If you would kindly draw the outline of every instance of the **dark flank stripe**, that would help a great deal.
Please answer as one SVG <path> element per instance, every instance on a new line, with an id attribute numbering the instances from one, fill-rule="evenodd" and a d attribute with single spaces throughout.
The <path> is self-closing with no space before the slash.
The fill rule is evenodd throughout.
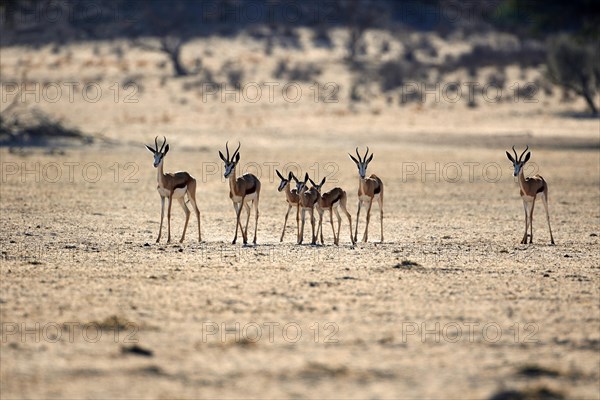
<path id="1" fill-rule="evenodd" d="M 538 189 L 536 193 L 539 193 L 544 191 L 544 186 L 542 186 L 539 188 Z"/>
<path id="2" fill-rule="evenodd" d="M 341 193 L 338 192 L 336 197 L 335 197 L 331 203 L 332 205 L 336 203 L 336 202 L 340 200 L 341 196 Z"/>
<path id="3" fill-rule="evenodd" d="M 379 194 L 381 191 L 381 187 L 378 183 L 374 190 L 374 194 Z"/>
<path id="4" fill-rule="evenodd" d="M 188 185 L 187 184 L 186 182 L 183 182 L 179 184 L 174 187 L 174 191 L 176 189 L 184 188 Z"/>
<path id="5" fill-rule="evenodd" d="M 246 195 L 248 195 L 254 193 L 256 189 L 255 181 L 253 179 L 252 184 L 252 186 L 246 189 L 245 194 Z"/>

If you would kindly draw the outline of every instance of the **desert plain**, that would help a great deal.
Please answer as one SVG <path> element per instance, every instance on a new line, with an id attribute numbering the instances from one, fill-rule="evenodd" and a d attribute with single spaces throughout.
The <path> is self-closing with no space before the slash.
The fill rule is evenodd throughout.
<path id="1" fill-rule="evenodd" d="M 0 348 L 0 398 L 17 398 L 493 398 L 598 398 L 600 373 L 600 167 L 598 119 L 576 114 L 583 104 L 564 106 L 556 98 L 470 106 L 460 103 L 389 105 L 384 101 L 353 106 L 341 91 L 337 103 L 315 99 L 307 83 L 298 103 L 279 96 L 254 103 L 234 96 L 210 98 L 182 88 L 181 80 L 161 79 L 160 55 L 133 51 L 127 59 L 110 63 L 109 44 L 96 45 L 103 57 L 97 64 L 90 44 L 72 45 L 70 59 L 46 49 L 2 48 L 2 80 L 20 80 L 22 66 L 27 64 L 29 80 L 98 82 L 104 93 L 96 103 L 75 94 L 75 101 L 37 101 L 30 95 L 29 103 L 80 128 L 92 138 L 92 143 L 0 148 L 2 171 L 0 191 L 0 315 L 2 326 Z M 279 242 L 287 206 L 274 169 L 327 180 L 324 189 L 340 186 L 347 191 L 352 224 L 356 224 L 358 173 L 348 155 L 358 146 L 375 154 L 368 170 L 384 180 L 384 241 L 380 243 L 380 211 L 373 205 L 367 243 L 351 246 L 348 221 L 342 220 L 340 246 L 334 246 L 328 216 L 323 225 L 325 244 L 310 245 L 310 224 L 307 220 L 304 244 L 297 246 L 295 213 L 291 212 L 284 240 Z M 151 154 L 143 146 L 164 135 L 170 144 L 164 171 L 186 170 L 197 178 L 203 241 L 199 242 L 196 220 L 191 216 L 185 241 L 179 244 L 185 216 L 176 202 L 172 210 L 172 243 L 156 242 L 160 218 L 160 204 Z M 262 181 L 257 245 L 231 244 L 236 220 L 218 152 L 226 143 L 242 142 L 239 172 L 254 172 Z M 539 173 L 548 181 L 550 217 L 556 245 L 551 247 L 543 206 L 536 202 L 533 244 L 522 245 L 524 214 L 517 181 L 504 152 L 515 145 L 520 153 L 528 144 L 532 154 L 526 173 Z M 244 37 L 231 45 L 231 56 L 260 75 L 267 63 Z M 130 104 L 109 88 L 134 70 L 144 87 Z M 348 88 L 347 78 L 331 67 L 321 79 Z M 359 241 L 365 229 L 364 209 L 357 229 Z M 218 45 L 200 41 L 198 52 Z M 326 56 L 314 51 L 315 62 Z"/>

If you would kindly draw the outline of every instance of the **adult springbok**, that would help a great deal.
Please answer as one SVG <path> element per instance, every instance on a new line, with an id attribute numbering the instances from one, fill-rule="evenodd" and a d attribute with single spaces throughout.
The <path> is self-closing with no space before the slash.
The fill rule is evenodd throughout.
<path id="1" fill-rule="evenodd" d="M 320 233 L 320 238 L 321 244 L 324 244 L 322 229 L 323 215 L 326 210 L 328 210 L 332 229 L 334 237 L 334 244 L 339 245 L 340 232 L 341 226 L 341 217 L 338 211 L 338 205 L 346 215 L 349 221 L 350 237 L 353 246 L 355 243 L 352 233 L 352 227 L 351 216 L 347 210 L 347 195 L 345 191 L 338 187 L 336 187 L 327 192 L 321 194 L 321 190 L 326 180 L 324 177 L 318 186 L 310 177 L 309 180 L 315 189 L 319 194 L 319 198 L 316 205 L 319 216 L 319 222 L 317 230 L 317 237 Z M 338 223 L 337 236 L 333 221 L 333 211 L 335 211 Z"/>
<path id="2" fill-rule="evenodd" d="M 158 137 L 155 137 L 155 148 L 146 145 L 146 147 L 154 156 L 154 166 L 157 170 L 158 192 L 161 198 L 161 219 L 158 237 L 156 241 L 158 243 L 161 237 L 164 216 L 165 200 L 168 199 L 168 210 L 167 214 L 168 224 L 168 234 L 167 243 L 170 243 L 171 239 L 170 224 L 172 200 L 174 199 L 178 200 L 186 215 L 185 223 L 180 242 L 184 241 L 190 213 L 185 201 L 185 195 L 187 194 L 188 200 L 191 204 L 195 212 L 198 223 L 198 233 L 199 241 L 201 241 L 201 230 L 200 213 L 197 205 L 195 196 L 196 192 L 196 181 L 188 172 L 163 173 L 164 158 L 170 149 L 165 137 L 162 145 L 160 149 L 158 147 Z"/>
<path id="3" fill-rule="evenodd" d="M 367 243 L 368 237 L 368 230 L 370 219 L 370 212 L 374 200 L 378 201 L 380 212 L 381 238 L 381 244 L 384 240 L 383 227 L 383 195 L 384 189 L 383 184 L 380 178 L 373 174 L 366 178 L 366 172 L 368 165 L 373 160 L 373 153 L 367 158 L 370 149 L 367 147 L 365 155 L 361 159 L 357 146 L 356 153 L 358 160 L 349 154 L 350 158 L 356 163 L 359 172 L 358 207 L 354 240 L 356 243 L 357 239 L 360 212 L 363 205 L 367 207 L 366 225 L 362 241 Z"/>
<path id="4" fill-rule="evenodd" d="M 301 224 L 297 244 L 302 244 L 304 235 L 305 215 L 307 211 L 310 213 L 312 232 L 312 239 L 311 244 L 315 245 L 316 243 L 314 209 L 320 196 L 319 192 L 314 187 L 308 190 L 307 184 L 309 177 L 307 172 L 303 181 L 297 181 L 297 192 L 299 195 L 299 206 L 301 210 Z"/>
<path id="5" fill-rule="evenodd" d="M 255 227 L 253 244 L 256 244 L 257 236 L 257 227 L 259 215 L 259 200 L 261 184 L 258 178 L 252 174 L 247 173 L 237 179 L 235 170 L 240 158 L 239 150 L 241 146 L 241 142 L 231 157 L 230 156 L 227 141 L 226 146 L 227 158 L 219 150 L 219 157 L 223 160 L 225 168 L 224 178 L 229 178 L 230 195 L 236 214 L 236 226 L 235 235 L 232 244 L 237 242 L 238 226 L 242 232 L 243 243 L 247 245 L 247 230 L 251 211 L 249 203 L 251 201 L 255 211 Z M 241 211 L 244 206 L 247 212 L 247 217 L 245 229 L 242 228 L 240 220 Z"/>
<path id="6" fill-rule="evenodd" d="M 279 193 L 285 189 L 286 200 L 288 204 L 288 208 L 285 217 L 283 229 L 280 240 L 280 242 L 283 242 L 285 231 L 290 210 L 294 207 L 296 207 L 297 237 L 299 236 L 299 198 L 298 193 L 296 188 L 290 189 L 293 179 L 297 183 L 298 181 L 291 171 L 289 173 L 287 178 L 282 175 L 277 169 L 276 172 L 281 180 L 278 189 Z"/>
<path id="7" fill-rule="evenodd" d="M 546 213 L 551 242 L 552 246 L 555 244 L 552 233 L 548 208 L 548 185 L 542 176 L 536 175 L 526 178 L 524 174 L 524 165 L 530 158 L 532 152 L 528 152 L 528 145 L 518 158 L 517 153 L 513 145 L 514 158 L 507 150 L 506 154 L 509 160 L 513 163 L 514 171 L 513 175 L 518 177 L 521 198 L 522 198 L 525 211 L 525 232 L 521 244 L 527 244 L 528 228 L 530 232 L 529 239 L 530 245 L 533 241 L 533 233 L 532 224 L 535 201 L 538 194 L 541 196 Z M 524 158 L 522 156 L 527 152 Z"/>

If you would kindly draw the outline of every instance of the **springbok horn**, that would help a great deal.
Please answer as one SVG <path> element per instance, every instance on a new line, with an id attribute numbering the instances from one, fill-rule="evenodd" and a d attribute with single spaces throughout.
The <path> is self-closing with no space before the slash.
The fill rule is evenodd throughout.
<path id="1" fill-rule="evenodd" d="M 516 163 L 517 162 L 519 161 L 517 153 L 514 146 L 512 146 L 512 149 L 514 153 L 515 159 L 514 157 Z"/>
<path id="2" fill-rule="evenodd" d="M 229 161 L 230 160 L 230 156 L 228 146 L 228 142 L 227 140 L 226 145 L 227 161 Z"/>
<path id="3" fill-rule="evenodd" d="M 356 152 L 359 162 L 363 162 L 362 161 L 361 157 L 358 151 L 358 147 L 355 148 Z"/>
<path id="4" fill-rule="evenodd" d="M 158 137 L 157 135 L 155 138 L 155 151 L 158 152 L 158 145 L 157 141 Z"/>
<path id="5" fill-rule="evenodd" d="M 520 162 L 523 156 L 527 151 L 528 150 L 528 146 L 527 144 L 526 148 L 521 155 L 519 159 L 519 163 Z"/>
<path id="6" fill-rule="evenodd" d="M 164 135 L 163 138 L 164 139 L 163 143 L 159 152 L 162 152 L 166 144 L 166 138 Z"/>
<path id="7" fill-rule="evenodd" d="M 238 146 L 234 153 L 233 154 L 232 158 L 234 158 L 238 152 L 241 146 L 241 144 L 242 143 L 238 142 Z"/>
<path id="8" fill-rule="evenodd" d="M 366 161 L 368 153 L 369 153 L 369 149 L 368 146 L 367 146 L 365 155 L 363 159 L 363 161 Z"/>

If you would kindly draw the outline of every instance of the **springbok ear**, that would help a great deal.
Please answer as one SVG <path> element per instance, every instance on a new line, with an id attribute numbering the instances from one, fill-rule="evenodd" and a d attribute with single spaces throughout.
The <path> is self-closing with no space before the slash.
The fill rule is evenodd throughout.
<path id="1" fill-rule="evenodd" d="M 226 158 L 224 156 L 221 151 L 219 151 L 219 155 L 222 160 L 222 161 L 227 162 Z"/>
<path id="2" fill-rule="evenodd" d="M 531 153 L 532 152 L 528 152 L 526 155 L 524 161 L 523 159 L 523 163 L 527 162 L 530 159 Z"/>
<path id="3" fill-rule="evenodd" d="M 507 151 L 506 150 L 506 154 L 509 160 L 510 160 L 514 165 L 515 161 L 511 154 Z"/>
<path id="4" fill-rule="evenodd" d="M 149 150 L 147 151 L 149 151 L 154 154 L 157 152 L 154 150 L 154 149 L 147 145 L 144 146 Z"/>
<path id="5" fill-rule="evenodd" d="M 285 180 L 285 179 L 282 175 L 277 169 L 276 172 L 276 173 L 281 180 Z"/>
<path id="6" fill-rule="evenodd" d="M 163 152 L 163 156 L 166 155 L 169 150 L 170 146 L 169 148 L 169 144 L 168 143 L 165 147 L 164 151 Z"/>
<path id="7" fill-rule="evenodd" d="M 324 177 L 321 182 L 319 186 L 323 186 L 326 180 L 326 177 Z"/>
<path id="8" fill-rule="evenodd" d="M 370 163 L 371 162 L 373 158 L 373 154 L 371 154 L 371 156 L 366 160 L 366 164 Z"/>
<path id="9" fill-rule="evenodd" d="M 308 173 L 305 173 L 304 183 L 305 181 L 305 183 L 310 179 Z"/>
<path id="10" fill-rule="evenodd" d="M 310 178 L 309 177 L 309 182 L 310 182 L 312 186 L 317 186 L 317 184 Z"/>
<path id="11" fill-rule="evenodd" d="M 355 157 L 348 153 L 349 157 L 358 165 L 359 163 L 357 159 Z"/>
<path id="12" fill-rule="evenodd" d="M 239 151 L 236 155 L 235 160 L 236 164 L 238 161 L 239 163 L 240 157 Z"/>
<path id="13" fill-rule="evenodd" d="M 293 177 L 294 178 L 295 178 L 292 172 L 290 171 L 288 175 L 288 180 L 291 181 Z"/>

